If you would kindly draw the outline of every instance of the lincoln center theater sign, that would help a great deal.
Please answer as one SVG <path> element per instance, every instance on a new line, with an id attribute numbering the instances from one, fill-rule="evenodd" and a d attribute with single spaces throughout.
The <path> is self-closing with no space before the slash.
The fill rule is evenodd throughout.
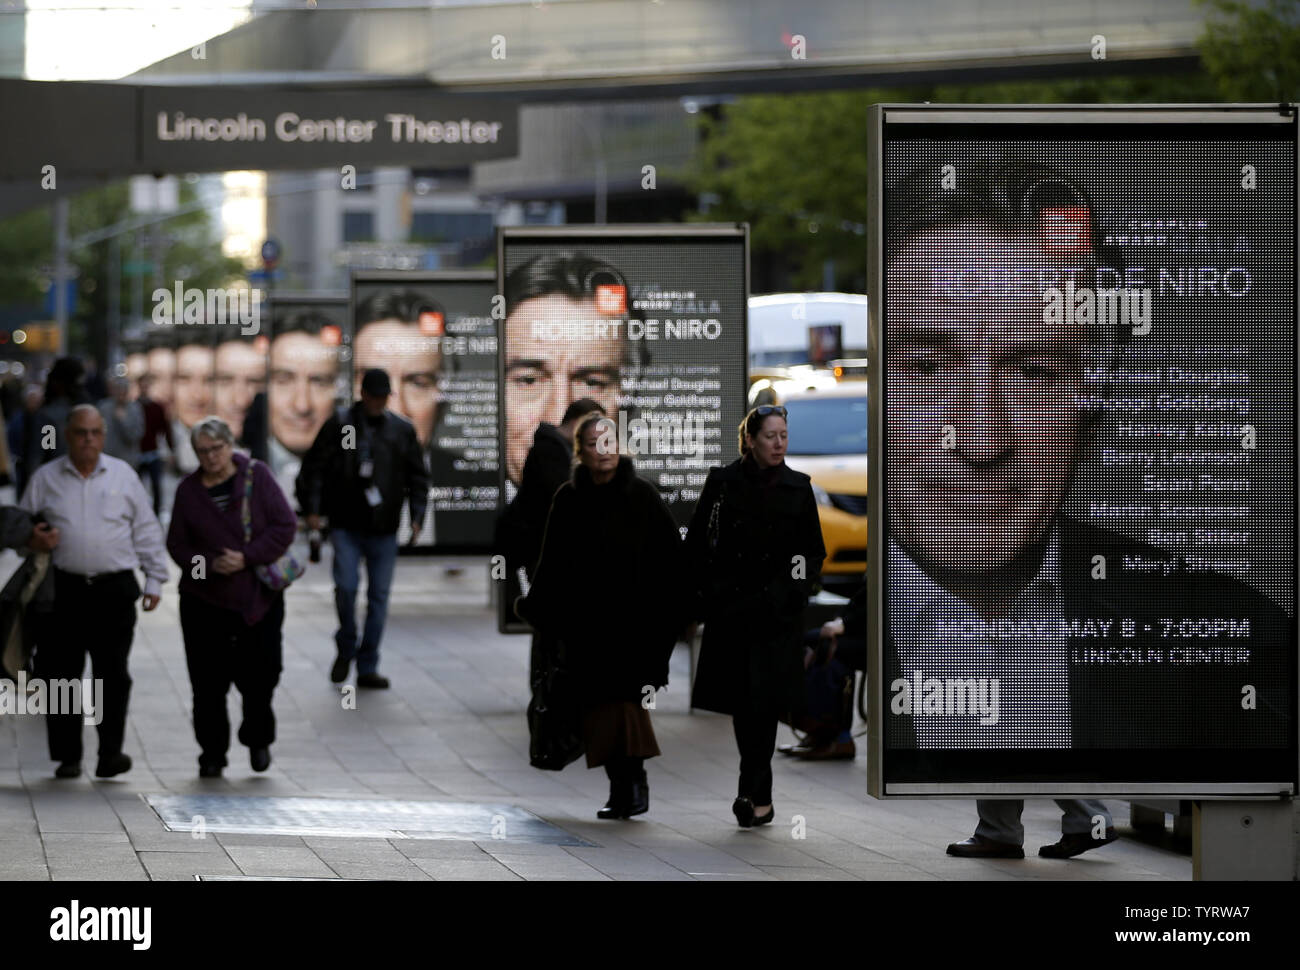
<path id="1" fill-rule="evenodd" d="M 519 139 L 517 105 L 504 101 L 411 88 L 308 91 L 269 87 L 162 87 L 106 83 L 42 82 L 0 79 L 0 123 L 9 131 L 39 130 L 43 119 L 60 118 L 58 130 L 45 139 L 10 140 L 0 151 L 0 179 L 33 180 L 52 164 L 61 175 L 118 176 L 131 173 L 303 169 L 350 164 L 359 167 L 406 165 L 417 167 L 458 167 L 481 161 L 516 156 Z"/>

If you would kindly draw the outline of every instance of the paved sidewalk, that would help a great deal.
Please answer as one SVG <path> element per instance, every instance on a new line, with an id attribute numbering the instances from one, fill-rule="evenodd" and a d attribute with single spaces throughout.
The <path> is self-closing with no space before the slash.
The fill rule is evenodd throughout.
<path id="1" fill-rule="evenodd" d="M 687 657 L 682 647 L 673 659 L 671 684 L 653 717 L 664 755 L 648 763 L 652 810 L 631 822 L 603 822 L 594 818 L 608 791 L 604 773 L 578 762 L 559 773 L 537 771 L 527 765 L 527 637 L 497 635 L 483 560 L 467 562 L 461 575 L 447 575 L 441 561 L 401 559 L 383 649 L 382 670 L 394 681 L 391 691 L 357 692 L 356 710 L 346 710 L 328 677 L 334 626 L 328 557 L 290 590 L 285 631 L 285 671 L 275 699 L 280 733 L 269 772 L 256 776 L 248 766 L 246 749 L 234 742 L 224 780 L 200 781 L 189 715 L 189 686 L 180 637 L 174 581 L 157 613 L 141 616 L 132 655 L 134 686 L 126 749 L 136 762 L 131 773 L 109 781 L 55 781 L 39 716 L 0 716 L 0 879 L 160 880 L 206 878 L 795 880 L 799 879 L 1188 880 L 1190 858 L 1127 840 L 1065 863 L 1037 859 L 1035 848 L 1059 838 L 1059 813 L 1051 802 L 1030 802 L 1025 814 L 1029 858 L 1022 862 L 958 860 L 944 855 L 945 844 L 969 836 L 976 819 L 971 801 L 875 801 L 865 794 L 865 744 L 854 763 L 798 763 L 777 757 L 774 797 L 778 822 L 765 829 L 739 830 L 730 813 L 738 764 L 729 718 L 687 711 Z M 377 798 L 515 805 L 592 846 L 366 837 L 169 833 L 144 798 L 149 794 L 201 794 Z M 95 740 L 87 727 L 85 768 L 93 770 Z M 0 575 L 8 576 L 17 560 L 9 552 L 0 558 Z M 1127 804 L 1112 803 L 1121 830 L 1127 821 Z M 238 726 L 238 693 L 231 691 L 232 725 Z"/>

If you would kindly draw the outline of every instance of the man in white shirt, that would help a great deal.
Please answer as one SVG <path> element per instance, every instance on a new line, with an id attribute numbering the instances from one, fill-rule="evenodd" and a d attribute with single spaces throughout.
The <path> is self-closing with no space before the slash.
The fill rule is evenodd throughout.
<path id="1" fill-rule="evenodd" d="M 66 428 L 68 453 L 40 467 L 32 476 L 19 505 L 33 515 L 40 514 L 60 536 L 52 554 L 55 574 L 55 607 L 36 645 L 36 676 L 46 681 L 81 678 L 89 651 L 94 677 L 104 683 L 96 776 L 111 777 L 131 769 L 131 759 L 122 750 L 131 683 L 127 663 L 136 618 L 134 601 L 142 594 L 134 572 L 139 567 L 146 575 L 142 608 L 149 612 L 157 607 L 168 570 L 162 530 L 140 479 L 127 463 L 102 453 L 105 435 L 104 419 L 93 405 L 79 405 L 71 410 Z M 68 779 L 81 774 L 82 724 L 81 714 L 46 714 L 50 755 L 59 765 L 55 776 Z"/>

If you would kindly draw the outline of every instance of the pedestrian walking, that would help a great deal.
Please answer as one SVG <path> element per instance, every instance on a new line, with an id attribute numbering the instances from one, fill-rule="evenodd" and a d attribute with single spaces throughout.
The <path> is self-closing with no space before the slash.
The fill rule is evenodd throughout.
<path id="1" fill-rule="evenodd" d="M 784 461 L 789 438 L 784 407 L 763 405 L 750 411 L 739 428 L 740 459 L 709 472 L 686 538 L 697 591 L 697 617 L 705 623 L 693 694 L 693 707 L 730 714 L 740 755 L 740 777 L 733 812 L 742 827 L 766 824 L 773 820 L 771 765 L 779 717 L 797 712 L 804 703 L 802 614 L 826 556 L 810 477 L 789 468 Z"/>
<path id="2" fill-rule="evenodd" d="M 609 801 L 597 814 L 602 819 L 625 818 L 647 812 L 650 792 L 643 762 L 660 754 L 647 707 L 657 690 L 668 683 L 668 661 L 684 621 L 682 551 L 679 530 L 655 486 L 638 476 L 632 459 L 618 454 L 614 423 L 599 413 L 589 413 L 576 427 L 574 439 L 577 464 L 569 481 L 556 490 L 534 579 L 527 596 L 517 603 L 517 612 L 550 640 L 560 643 L 577 689 L 588 768 L 604 766 L 610 783 Z"/>
<path id="3" fill-rule="evenodd" d="M 159 436 L 165 440 L 169 451 L 174 451 L 174 440 L 164 406 L 151 396 L 156 382 L 153 376 L 147 374 L 139 379 L 140 395 L 138 399 L 144 419 L 144 426 L 139 445 L 140 453 L 138 469 L 141 476 L 148 476 L 153 494 L 153 509 L 156 516 L 161 511 L 162 495 L 163 458 L 159 446 Z"/>
<path id="4" fill-rule="evenodd" d="M 37 385 L 30 385 L 24 390 L 22 407 L 7 418 L 6 434 L 13 468 L 13 476 L 16 496 L 21 496 L 28 476 L 27 451 L 35 421 L 43 399 L 43 390 Z"/>
<path id="5" fill-rule="evenodd" d="M 125 462 L 102 453 L 105 435 L 104 420 L 93 404 L 72 407 L 65 427 L 69 453 L 34 470 L 20 504 L 27 512 L 41 515 L 60 535 L 52 554 L 54 567 L 54 608 L 38 637 L 35 666 L 37 676 L 47 681 L 81 678 L 89 652 L 94 678 L 102 682 L 103 692 L 96 776 L 111 777 L 131 769 L 131 758 L 122 751 L 131 683 L 127 662 L 136 621 L 135 602 L 142 594 L 134 571 L 141 568 L 146 576 L 142 605 L 145 612 L 156 609 L 168 572 L 161 528 L 138 476 Z M 55 776 L 67 779 L 81 774 L 82 714 L 63 712 L 46 716 L 50 756 L 60 763 Z"/>
<path id="6" fill-rule="evenodd" d="M 504 553 L 511 574 L 522 568 L 526 576 L 531 575 L 540 556 L 543 534 L 555 492 L 571 478 L 574 458 L 574 435 L 577 425 L 585 416 L 594 412 L 604 415 L 604 408 L 591 398 L 581 398 L 568 406 L 559 425 L 543 422 L 535 431 L 533 444 L 524 463 L 519 490 L 501 518 L 496 546 Z M 535 679 L 546 666 L 545 658 L 554 652 L 554 648 L 539 631 L 533 637 L 530 655 L 530 684 L 535 684 Z"/>
<path id="7" fill-rule="evenodd" d="M 26 474 L 29 478 L 41 465 L 65 454 L 67 447 L 64 432 L 71 409 L 77 405 L 92 401 L 84 388 L 85 368 L 81 361 L 73 357 L 64 357 L 55 361 L 47 375 L 42 404 L 28 425 L 24 446 Z"/>
<path id="8" fill-rule="evenodd" d="M 110 383 L 111 396 L 100 402 L 99 411 L 104 420 L 106 429 L 104 452 L 124 461 L 134 469 L 140 464 L 140 445 L 145 426 L 144 413 L 139 401 L 130 401 L 130 383 L 124 378 L 114 377 Z"/>
<path id="9" fill-rule="evenodd" d="M 233 682 L 242 696 L 243 716 L 237 739 L 249 748 L 251 768 L 259 773 L 269 768 L 276 724 L 271 700 L 282 669 L 283 590 L 273 590 L 256 577 L 255 566 L 273 564 L 288 551 L 296 532 L 296 517 L 268 466 L 236 451 L 232 429 L 220 417 L 208 416 L 193 427 L 190 440 L 201 467 L 184 478 L 176 490 L 167 539 L 167 550 L 180 568 L 180 616 L 193 697 L 193 726 L 200 749 L 200 777 L 221 777 L 231 739 L 226 697 Z"/>
<path id="10" fill-rule="evenodd" d="M 1021 819 L 1024 806 L 1024 800 L 979 799 L 976 803 L 979 820 L 973 836 L 965 840 L 949 844 L 946 854 L 966 858 L 993 858 L 1024 859 L 1024 829 Z M 1056 803 L 1062 812 L 1062 837 L 1058 842 L 1040 847 L 1039 855 L 1046 858 L 1067 859 L 1118 840 L 1111 813 L 1103 801 L 1092 799 L 1057 799 Z"/>
<path id="11" fill-rule="evenodd" d="M 328 417 L 305 455 L 294 490 L 310 531 L 323 528 L 322 516 L 328 518 L 333 555 L 333 575 L 339 628 L 335 636 L 337 654 L 329 675 L 333 683 L 343 683 L 355 658 L 357 665 L 357 687 L 388 688 L 389 680 L 378 673 L 381 642 L 398 548 L 397 534 L 403 504 L 408 502 L 413 544 L 419 535 L 426 509 L 429 481 L 413 424 L 385 408 L 393 389 L 387 372 L 372 368 L 363 375 L 360 401 Z M 367 612 L 359 646 L 357 641 L 356 600 L 362 558 L 367 566 Z"/>

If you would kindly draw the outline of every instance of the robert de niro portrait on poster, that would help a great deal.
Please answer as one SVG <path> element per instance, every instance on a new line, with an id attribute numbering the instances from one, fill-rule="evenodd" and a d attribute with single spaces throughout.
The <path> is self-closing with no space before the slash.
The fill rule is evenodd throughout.
<path id="1" fill-rule="evenodd" d="M 1124 277 L 1124 254 L 1111 243 L 1091 194 L 1072 176 L 1040 161 L 960 153 L 911 171 L 885 192 L 884 287 L 885 536 L 882 614 L 886 744 L 894 749 L 1283 748 L 1290 744 L 1295 618 L 1250 582 L 1203 566 L 1190 539 L 1194 527 L 1232 527 L 1267 531 L 1290 549 L 1295 515 L 1270 513 L 1249 490 L 1196 503 L 1179 494 L 1135 496 L 1158 510 L 1167 499 L 1190 518 L 1168 543 L 1151 544 L 1151 519 L 1090 521 L 1088 500 L 1128 501 L 1091 455 L 1114 432 L 1110 397 L 1116 366 L 1144 340 L 1142 359 L 1161 360 L 1177 340 L 1178 314 L 1160 315 L 1147 294 L 1102 285 Z M 1244 447 L 1235 435 L 1193 445 L 1206 464 L 1187 471 L 1249 480 L 1254 468 L 1228 453 Z M 1191 422 L 1205 415 L 1180 411 L 1165 420 Z M 1226 472 L 1214 453 L 1237 464 Z M 1146 418 L 1159 413 L 1154 392 Z M 1165 458 L 1179 450 L 1164 442 Z"/>

